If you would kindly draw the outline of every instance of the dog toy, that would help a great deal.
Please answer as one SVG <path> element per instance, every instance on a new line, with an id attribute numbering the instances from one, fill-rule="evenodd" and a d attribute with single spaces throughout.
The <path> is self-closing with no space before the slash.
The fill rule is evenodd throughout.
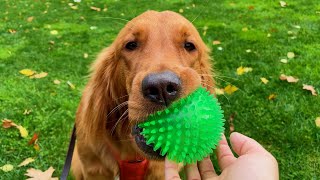
<path id="1" fill-rule="evenodd" d="M 186 164 L 194 163 L 203 159 L 209 155 L 216 147 L 222 136 L 224 123 L 223 111 L 221 109 L 220 105 L 215 97 L 208 92 L 205 88 L 200 87 L 186 97 L 174 102 L 167 108 L 161 111 L 158 111 L 148 116 L 147 120 L 138 125 L 142 130 L 141 134 L 145 137 L 147 145 L 153 144 L 153 151 L 160 149 L 161 155 L 165 156 L 169 159 L 176 162 Z"/>

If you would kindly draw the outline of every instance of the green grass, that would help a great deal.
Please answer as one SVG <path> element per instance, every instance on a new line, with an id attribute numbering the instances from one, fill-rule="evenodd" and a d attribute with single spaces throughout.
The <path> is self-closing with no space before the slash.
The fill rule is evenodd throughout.
<path id="1" fill-rule="evenodd" d="M 224 108 L 226 120 L 235 113 L 234 125 L 236 130 L 257 140 L 276 157 L 279 163 L 281 179 L 320 179 L 320 129 L 315 126 L 315 118 L 320 115 L 320 96 L 312 96 L 309 92 L 302 90 L 302 84 L 312 84 L 320 93 L 320 5 L 318 0 L 305 1 L 301 0 L 287 1 L 288 6 L 282 9 L 277 1 L 259 0 L 233 1 L 208 1 L 174 0 L 148 1 L 144 0 L 130 1 L 96 1 L 90 0 L 77 3 L 70 1 L 17 1 L 1 0 L 0 7 L 0 119 L 8 118 L 28 129 L 30 136 L 26 139 L 21 138 L 16 129 L 0 129 L 0 166 L 13 163 L 15 170 L 6 173 L 0 170 L 0 179 L 25 179 L 25 171 L 31 167 L 44 170 L 52 166 L 56 169 L 53 176 L 59 176 L 63 165 L 76 110 L 83 88 L 87 81 L 88 66 L 102 48 L 108 46 L 126 22 L 117 18 L 130 19 L 149 9 L 178 11 L 183 8 L 183 15 L 190 20 L 194 20 L 194 24 L 202 35 L 204 41 L 212 50 L 212 56 L 215 61 L 215 68 L 218 73 L 217 80 L 220 86 L 224 87 L 230 83 L 241 89 L 232 94 L 218 97 Z M 30 79 L 20 74 L 19 70 L 29 68 L 39 72 L 44 71 L 49 73 L 47 77 L 40 79 Z M 297 76 L 301 80 L 294 85 L 278 80 L 281 73 Z M 34 132 L 39 133 L 40 152 L 27 144 Z M 252 67 L 253 71 L 241 76 L 236 75 L 236 70 L 240 65 Z M 294 52 L 297 56 L 287 64 L 283 64 L 278 61 L 286 56 L 287 52 Z M 27 157 L 35 157 L 36 161 L 25 167 L 15 167 Z M 91 10 L 90 5 L 108 9 L 100 12 Z M 265 77 L 271 81 L 266 85 L 261 83 L 260 77 Z M 273 93 L 277 95 L 275 101 L 270 101 L 266 98 Z M 77 88 L 73 91 L 65 82 L 71 81 Z M 73 11 L 68 4 L 72 2 L 79 8 Z M 212 44 L 212 40 L 219 40 L 223 43 L 217 46 Z M 25 109 L 33 110 L 29 115 L 22 115 Z M 50 35 L 51 30 L 58 30 L 58 35 Z M 56 85 L 52 82 L 58 78 L 62 84 Z M 29 16 L 35 16 L 32 22 L 26 21 Z M 229 135 L 229 124 L 226 123 L 226 134 Z M 89 53 L 88 59 L 83 57 L 83 53 Z M 246 33 L 241 30 L 245 27 L 249 28 Z M 209 29 L 203 34 L 205 25 Z M 13 35 L 9 29 L 17 30 Z M 251 49 L 252 53 L 247 53 L 246 49 Z M 217 50 L 220 45 L 224 50 Z M 272 37 L 266 37 L 269 32 Z M 255 7 L 250 11 L 249 6 Z M 293 35 L 287 33 L 292 30 Z M 300 29 L 293 27 L 299 25 Z"/>

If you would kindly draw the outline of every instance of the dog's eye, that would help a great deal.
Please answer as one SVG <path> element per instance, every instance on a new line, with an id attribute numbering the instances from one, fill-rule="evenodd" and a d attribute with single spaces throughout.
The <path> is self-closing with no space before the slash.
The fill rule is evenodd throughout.
<path id="1" fill-rule="evenodd" d="M 134 41 L 130 41 L 132 42 L 128 42 L 125 46 L 126 49 L 131 51 L 136 49 L 138 47 L 138 43 Z"/>
<path id="2" fill-rule="evenodd" d="M 190 52 L 196 49 L 194 44 L 190 42 L 185 42 L 184 44 L 184 48 L 188 51 Z"/>

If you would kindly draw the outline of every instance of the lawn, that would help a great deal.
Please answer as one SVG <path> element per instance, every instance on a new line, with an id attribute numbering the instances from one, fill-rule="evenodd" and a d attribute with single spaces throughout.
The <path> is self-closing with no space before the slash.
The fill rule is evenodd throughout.
<path id="1" fill-rule="evenodd" d="M 54 176 L 60 176 L 66 153 L 77 106 L 81 96 L 81 92 L 87 81 L 88 67 L 102 48 L 108 46 L 113 40 L 126 21 L 149 9 L 161 11 L 168 10 L 179 12 L 194 23 L 202 36 L 204 41 L 212 50 L 218 87 L 223 88 L 230 84 L 240 89 L 231 94 L 217 95 L 225 111 L 226 125 L 226 136 L 230 135 L 230 116 L 234 117 L 232 123 L 235 130 L 256 139 L 278 159 L 281 179 L 320 179 L 320 130 L 315 123 L 316 118 L 320 116 L 320 98 L 301 88 L 304 84 L 313 85 L 319 94 L 320 90 L 320 6 L 319 0 L 288 0 L 286 7 L 281 7 L 279 1 L 253 0 L 232 1 L 227 0 L 215 1 L 168 0 L 150 1 L 143 0 L 131 1 L 108 1 L 88 0 L 77 3 L 73 1 L 35 1 L 31 0 L 21 1 L 2 0 L 0 6 L 0 119 L 9 119 L 26 128 L 30 135 L 23 139 L 16 128 L 5 129 L 0 126 L 0 167 L 11 163 L 15 168 L 9 172 L 0 171 L 0 179 L 25 179 L 26 170 L 30 168 L 45 170 L 51 166 L 55 169 Z M 30 69 L 39 73 L 43 71 L 48 73 L 47 77 L 31 79 L 18 72 L 23 69 Z M 34 133 L 39 134 L 39 151 L 28 143 Z M 278 78 L 282 74 L 290 75 L 299 79 L 298 83 L 289 83 Z M 36 160 L 25 167 L 16 167 L 27 157 L 32 157 Z M 241 75 L 236 74 L 239 66 L 252 68 L 252 71 Z M 295 56 L 291 60 L 287 56 L 287 52 L 293 52 Z M 262 76 L 270 81 L 266 84 L 261 82 Z M 272 94 L 276 95 L 272 101 L 267 98 Z M 281 63 L 280 59 L 287 59 L 289 63 Z M 59 80 L 61 84 L 55 84 L 53 80 Z M 76 87 L 71 88 L 70 82 Z M 101 9 L 93 9 L 89 7 L 96 7 Z"/>

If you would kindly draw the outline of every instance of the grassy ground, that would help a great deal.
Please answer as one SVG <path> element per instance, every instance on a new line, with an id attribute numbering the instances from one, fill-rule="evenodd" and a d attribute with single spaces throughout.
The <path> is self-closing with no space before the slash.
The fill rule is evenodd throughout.
<path id="1" fill-rule="evenodd" d="M 302 84 L 311 84 L 320 92 L 320 31 L 320 5 L 318 0 L 306 1 L 302 0 L 288 1 L 287 7 L 282 8 L 278 1 L 263 0 L 229 1 L 193 1 L 189 0 L 135 1 L 96 1 L 90 0 L 77 3 L 70 1 L 18 1 L 0 0 L 0 119 L 8 118 L 25 127 L 29 132 L 29 137 L 25 139 L 21 138 L 16 129 L 0 129 L 0 166 L 11 164 L 15 166 L 14 170 L 7 172 L 0 171 L 0 179 L 25 179 L 25 171 L 31 167 L 44 170 L 52 166 L 56 169 L 53 176 L 59 176 L 63 165 L 76 109 L 81 95 L 81 91 L 86 82 L 87 68 L 101 49 L 111 43 L 125 22 L 119 18 L 130 19 L 148 9 L 161 10 L 169 9 L 178 12 L 183 8 L 183 15 L 194 22 L 204 40 L 212 50 L 215 61 L 215 68 L 218 72 L 217 81 L 222 88 L 231 83 L 241 89 L 232 94 L 219 97 L 225 111 L 226 120 L 234 113 L 234 129 L 255 139 L 266 147 L 279 161 L 281 179 L 320 179 L 320 129 L 315 127 L 315 118 L 320 115 L 320 96 L 312 96 L 309 92 L 302 90 Z M 48 76 L 41 79 L 31 79 L 20 74 L 20 70 L 25 68 L 48 72 Z M 281 73 L 297 76 L 301 80 L 294 85 L 278 80 Z M 39 133 L 39 152 L 30 145 L 26 145 L 34 132 Z M 236 75 L 236 70 L 240 65 L 252 67 L 253 71 L 241 76 Z M 25 167 L 15 167 L 27 157 L 35 157 L 36 161 Z M 286 64 L 280 63 L 280 59 L 286 58 L 287 52 L 294 52 L 296 56 Z M 266 86 L 260 82 L 261 76 L 270 80 Z M 275 101 L 270 101 L 267 97 L 273 93 L 277 95 Z M 67 84 L 68 80 L 76 86 L 73 91 Z M 221 45 L 212 45 L 213 40 L 221 40 Z M 102 8 L 100 12 L 90 9 L 91 6 Z M 57 78 L 62 83 L 58 86 L 52 82 Z M 226 134 L 229 135 L 229 123 L 226 123 Z M 26 110 L 33 110 L 29 115 L 22 114 Z M 73 9 L 69 3 L 76 5 L 78 9 Z M 88 53 L 88 58 L 84 58 L 84 53 Z M 34 17 L 31 22 L 29 17 Z"/>

